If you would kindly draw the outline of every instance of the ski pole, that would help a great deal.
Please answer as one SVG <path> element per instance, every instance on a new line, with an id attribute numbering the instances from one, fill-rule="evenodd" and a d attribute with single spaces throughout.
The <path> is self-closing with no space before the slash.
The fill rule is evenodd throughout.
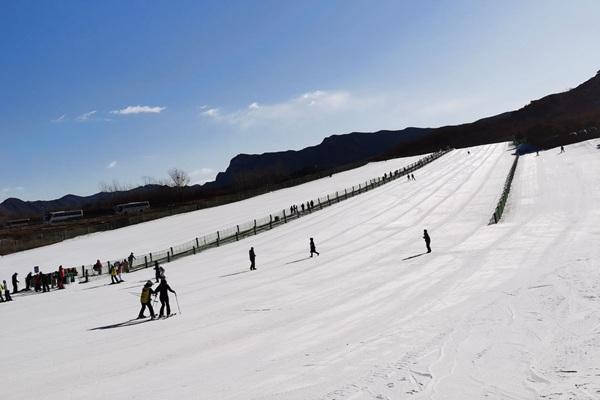
<path id="1" fill-rule="evenodd" d="M 178 300 L 177 294 L 175 292 L 176 301 L 178 309 L 179 314 L 182 314 L 181 311 Z"/>

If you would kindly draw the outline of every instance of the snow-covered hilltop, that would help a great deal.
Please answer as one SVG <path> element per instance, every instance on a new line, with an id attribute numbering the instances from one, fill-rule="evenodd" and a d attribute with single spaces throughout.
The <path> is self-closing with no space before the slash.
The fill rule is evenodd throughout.
<path id="1" fill-rule="evenodd" d="M 487 226 L 513 159 L 505 143 L 453 151 L 415 173 L 416 181 L 399 180 L 257 236 L 166 264 L 169 283 L 177 291 L 182 313 L 173 318 L 126 326 L 110 327 L 137 316 L 141 287 L 154 273 L 149 269 L 125 276 L 126 283 L 110 286 L 109 278 L 41 295 L 17 295 L 13 303 L 0 305 L 3 326 L 0 335 L 5 362 L 0 366 L 3 396 L 12 399 L 303 399 L 531 399 L 594 398 L 600 389 L 598 287 L 600 196 L 598 140 L 569 145 L 563 155 L 554 150 L 522 156 L 501 224 Z M 159 220 L 0 258 L 0 274 L 6 280 L 12 272 L 26 273 L 34 265 L 77 265 L 160 248 L 286 207 L 409 164 L 414 159 L 399 159 L 370 165 L 318 181 L 225 206 Z M 433 253 L 424 255 L 423 228 L 431 234 Z M 308 237 L 314 237 L 320 256 L 308 259 Z M 249 272 L 248 248 L 255 248 L 257 271 Z"/>

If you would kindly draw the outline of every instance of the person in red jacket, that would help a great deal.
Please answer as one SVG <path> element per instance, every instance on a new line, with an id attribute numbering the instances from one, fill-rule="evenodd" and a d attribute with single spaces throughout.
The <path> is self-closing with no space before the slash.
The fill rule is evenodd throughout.
<path id="1" fill-rule="evenodd" d="M 63 267 L 64 266 L 60 265 L 58 271 L 58 289 L 64 289 L 65 276 L 65 272 Z"/>

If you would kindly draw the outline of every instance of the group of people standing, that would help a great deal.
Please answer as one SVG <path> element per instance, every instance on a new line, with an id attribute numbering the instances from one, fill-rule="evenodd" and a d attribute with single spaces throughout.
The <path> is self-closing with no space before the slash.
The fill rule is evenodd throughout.
<path id="1" fill-rule="evenodd" d="M 77 272 L 75 268 L 64 268 L 61 264 L 56 271 L 51 273 L 44 273 L 37 267 L 35 267 L 37 273 L 29 272 L 25 278 L 25 288 L 19 290 L 19 285 L 21 282 L 18 277 L 18 273 L 16 272 L 11 276 L 12 289 L 12 293 L 5 279 L 0 284 L 0 302 L 6 302 L 14 300 L 11 296 L 19 292 L 28 292 L 33 289 L 36 292 L 49 292 L 51 287 L 55 287 L 59 290 L 64 289 L 69 276 L 76 276 Z"/>
<path id="2" fill-rule="evenodd" d="M 301 203 L 300 208 L 296 205 L 294 205 L 290 206 L 290 215 L 298 214 L 300 213 L 304 213 L 305 211 L 309 211 L 309 212 L 313 210 L 315 206 L 313 200 L 310 200 L 305 203 Z"/>

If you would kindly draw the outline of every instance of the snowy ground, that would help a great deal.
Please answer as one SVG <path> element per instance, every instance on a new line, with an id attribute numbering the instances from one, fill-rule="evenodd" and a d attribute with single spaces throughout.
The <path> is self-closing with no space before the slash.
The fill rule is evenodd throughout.
<path id="1" fill-rule="evenodd" d="M 325 399 L 594 399 L 600 397 L 599 277 L 597 270 L 600 250 L 596 244 L 600 233 L 600 192 L 598 140 L 568 146 L 564 155 L 555 150 L 521 157 L 502 224 L 486 226 L 513 158 L 501 144 L 454 151 L 420 170 L 416 182 L 397 181 L 255 237 L 167 264 L 167 276 L 178 294 L 183 313 L 167 320 L 151 321 L 131 326 L 109 327 L 135 317 L 139 307 L 138 295 L 151 270 L 128 275 L 126 283 L 110 287 L 98 281 L 43 295 L 18 297 L 14 303 L 0 305 L 3 326 L 0 330 L 2 393 L 6 399 Z M 87 239 L 69 241 L 60 248 L 66 257 L 82 257 Z M 130 238 L 118 231 L 119 242 L 154 236 L 160 220 Z M 256 248 L 258 271 L 248 273 L 248 247 Z M 422 229 L 431 232 L 433 253 L 423 254 Z M 308 239 L 314 237 L 321 256 L 308 259 Z M 1 259 L 3 274 L 8 260 L 18 266 L 19 255 Z M 121 243 L 114 243 L 115 250 L 126 252 Z"/>

